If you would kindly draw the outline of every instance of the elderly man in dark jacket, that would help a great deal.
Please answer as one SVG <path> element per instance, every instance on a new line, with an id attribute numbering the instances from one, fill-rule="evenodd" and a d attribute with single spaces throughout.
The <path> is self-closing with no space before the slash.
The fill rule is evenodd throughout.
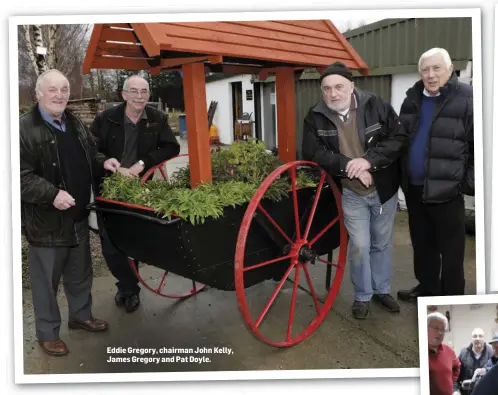
<path id="1" fill-rule="evenodd" d="M 403 181 L 402 186 L 406 199 L 409 218 L 409 225 L 414 254 L 414 272 L 418 283 L 414 288 L 397 292 L 401 300 L 416 301 L 417 296 L 463 295 L 465 287 L 464 268 L 465 234 L 465 207 L 463 194 L 474 195 L 473 97 L 472 86 L 459 82 L 447 51 L 440 48 L 434 48 L 423 54 L 419 61 L 420 80 L 408 90 L 400 112 L 400 119 L 404 126 L 410 133 L 410 145 L 403 153 L 401 164 Z"/>
<path id="2" fill-rule="evenodd" d="M 343 64 L 338 61 L 327 68 L 320 79 L 323 98 L 319 103 L 310 109 L 304 121 L 302 151 L 304 159 L 316 162 L 337 180 L 342 192 L 342 201 L 345 223 L 349 234 L 348 263 L 355 292 L 355 298 L 352 309 L 353 316 L 359 320 L 368 317 L 370 300 L 377 302 L 382 307 L 391 312 L 399 312 L 399 305 L 390 294 L 390 284 L 392 268 L 392 243 L 394 219 L 397 205 L 397 192 L 399 188 L 398 158 L 402 148 L 407 140 L 407 135 L 391 105 L 385 103 L 376 95 L 362 91 L 354 87 L 352 72 Z"/>
<path id="3" fill-rule="evenodd" d="M 122 94 L 124 102 L 118 106 L 108 109 L 97 115 L 91 127 L 91 131 L 97 144 L 98 152 L 97 156 L 101 161 L 111 157 L 117 158 L 120 162 L 119 172 L 126 177 L 137 177 L 143 174 L 152 167 L 179 154 L 180 147 L 169 126 L 166 117 L 161 111 L 146 105 L 150 96 L 149 83 L 143 78 L 135 74 L 124 81 Z M 118 306 L 124 306 L 127 312 L 133 312 L 138 308 L 140 303 L 139 295 L 140 289 L 137 278 L 129 265 L 127 256 L 117 249 L 110 238 L 104 227 L 100 224 L 100 234 L 103 254 L 110 271 L 118 281 L 117 285 L 118 291 L 115 297 L 115 301 Z M 103 179 L 98 180 L 99 185 Z M 107 175 L 101 174 L 102 178 Z"/>
<path id="4" fill-rule="evenodd" d="M 93 332 L 107 330 L 107 322 L 92 317 L 91 306 L 92 266 L 89 242 L 89 231 L 87 206 L 91 199 L 93 171 L 102 166 L 109 171 L 115 171 L 120 164 L 113 158 L 97 162 L 95 148 L 88 132 L 79 119 L 66 109 L 70 91 L 69 83 L 65 76 L 57 70 L 50 70 L 39 76 L 36 85 L 37 105 L 29 112 L 20 117 L 20 173 L 22 229 L 29 245 L 28 261 L 35 317 L 36 335 L 41 348 L 49 355 L 60 356 L 68 353 L 68 347 L 59 337 L 61 319 L 56 297 L 61 275 L 69 309 L 69 328 L 83 329 Z"/>

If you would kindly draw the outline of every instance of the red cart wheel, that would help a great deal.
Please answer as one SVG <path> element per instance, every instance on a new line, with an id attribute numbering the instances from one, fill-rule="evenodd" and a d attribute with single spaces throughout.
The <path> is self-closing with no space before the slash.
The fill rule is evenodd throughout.
<path id="1" fill-rule="evenodd" d="M 154 293 L 160 296 L 175 299 L 181 299 L 189 297 L 194 295 L 202 291 L 206 286 L 206 285 L 198 283 L 192 280 L 192 289 L 186 292 L 182 293 L 166 293 L 162 291 L 166 284 L 166 279 L 168 272 L 164 270 L 164 274 L 160 277 L 160 281 L 158 286 L 153 286 L 152 284 L 148 284 L 146 280 L 142 277 L 140 273 L 137 269 L 138 262 L 132 259 L 129 259 L 129 263 L 135 275 L 138 279 L 141 284 L 149 290 Z M 154 279 L 151 280 L 154 281 Z"/>
<path id="2" fill-rule="evenodd" d="M 160 296 L 169 298 L 180 299 L 186 298 L 196 294 L 203 290 L 206 286 L 206 285 L 198 283 L 192 280 L 192 288 L 187 292 L 176 294 L 166 293 L 161 290 L 165 287 L 168 272 L 163 270 L 164 274 L 160 275 L 159 285 L 157 286 L 149 284 L 140 274 L 140 273 L 137 269 L 138 262 L 132 259 L 129 259 L 130 266 L 141 284 L 152 292 Z M 188 154 L 181 154 L 165 161 L 149 169 L 141 178 L 140 183 L 143 184 L 151 178 L 156 170 L 159 170 L 163 179 L 168 180 L 167 172 L 164 170 L 164 166 L 167 162 L 180 157 L 188 157 Z M 151 279 L 151 282 L 158 282 L 154 279 Z"/>
<path id="3" fill-rule="evenodd" d="M 287 347 L 295 345 L 306 339 L 320 326 L 330 309 L 338 293 L 344 272 L 347 247 L 347 233 L 344 223 L 340 191 L 329 175 L 315 163 L 306 161 L 297 161 L 283 165 L 270 174 L 259 187 L 247 208 L 239 232 L 235 257 L 235 285 L 239 308 L 247 326 L 254 335 L 265 343 L 278 347 Z M 251 225 L 257 212 L 265 217 L 273 227 L 288 243 L 288 248 L 282 252 L 282 257 L 246 266 L 246 245 Z M 289 264 L 285 273 L 262 310 L 258 307 L 256 314 L 251 314 L 244 284 L 244 274 L 252 270 L 277 264 L 281 265 L 288 261 Z M 294 235 L 288 236 L 277 223 L 263 207 L 262 200 L 265 194 L 273 182 L 286 172 L 289 172 L 292 188 L 292 199 L 293 213 L 288 213 L 292 218 Z M 287 328 L 284 340 L 271 340 L 261 331 L 261 325 L 282 289 L 286 280 L 291 279 L 294 272 L 289 318 L 286 324 Z M 320 171 L 320 179 L 309 215 L 300 219 L 297 194 L 296 169 L 303 166 L 308 166 Z M 310 230 L 321 194 L 326 184 L 330 187 L 335 198 L 338 215 L 310 240 Z M 313 254 L 313 246 L 333 225 L 338 225 L 340 232 L 338 263 L 334 263 Z M 316 313 L 307 311 L 313 317 L 307 326 L 296 334 L 292 333 L 298 288 L 303 289 L 299 284 L 300 275 L 308 288 L 306 297 L 307 301 L 312 300 Z M 309 265 L 311 261 L 317 261 L 336 268 L 335 275 L 329 290 L 324 288 L 326 295 L 322 304 L 319 299 L 310 274 Z M 306 225 L 305 229 L 301 229 L 301 223 Z M 255 308 L 252 302 L 250 308 Z M 281 312 L 281 308 L 276 311 Z"/>
<path id="4" fill-rule="evenodd" d="M 166 171 L 163 168 L 166 163 L 172 160 L 182 157 L 187 157 L 190 155 L 186 154 L 181 154 L 169 159 L 164 161 L 157 165 L 150 168 L 142 177 L 140 181 L 141 184 L 143 184 L 149 180 L 153 175 L 156 170 L 159 170 L 163 179 L 168 181 L 168 176 Z"/>

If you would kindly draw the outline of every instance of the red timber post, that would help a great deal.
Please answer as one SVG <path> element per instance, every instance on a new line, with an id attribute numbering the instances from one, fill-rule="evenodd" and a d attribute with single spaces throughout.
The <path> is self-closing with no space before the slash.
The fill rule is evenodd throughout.
<path id="1" fill-rule="evenodd" d="M 296 160 L 296 133 L 295 110 L 295 92 L 294 69 L 290 67 L 280 67 L 276 69 L 276 91 L 277 113 L 278 147 L 278 157 L 285 163 Z"/>
<path id="2" fill-rule="evenodd" d="M 185 107 L 186 113 L 186 125 L 188 137 L 188 145 L 191 187 L 194 188 L 201 183 L 211 182 L 212 178 L 211 160 L 206 99 L 206 91 L 204 63 L 194 63 L 182 65 Z"/>

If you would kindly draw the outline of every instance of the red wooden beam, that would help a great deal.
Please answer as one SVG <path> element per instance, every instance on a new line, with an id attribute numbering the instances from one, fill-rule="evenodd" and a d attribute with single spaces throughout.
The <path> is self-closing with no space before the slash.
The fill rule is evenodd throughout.
<path id="1" fill-rule="evenodd" d="M 300 39 L 296 41 L 292 42 L 278 40 L 270 33 L 264 32 L 259 37 L 249 36 L 235 29 L 239 26 L 233 26 L 235 31 L 231 32 L 220 32 L 209 30 L 183 26 L 173 25 L 167 25 L 167 33 L 170 40 L 177 49 L 180 43 L 178 39 L 200 40 L 204 43 L 203 48 L 210 48 L 212 43 L 217 44 L 236 45 L 237 47 L 246 48 L 249 53 L 262 49 L 267 49 L 279 51 L 288 52 L 295 54 L 323 56 L 329 58 L 348 58 L 348 54 L 342 47 L 338 48 L 331 48 L 328 44 L 330 40 L 326 40 L 322 39 L 319 46 L 303 44 Z M 329 37 L 337 41 L 331 32 L 328 32 Z M 218 51 L 219 54 L 228 54 L 228 52 Z M 323 25 L 324 29 L 327 26 Z"/>
<path id="2" fill-rule="evenodd" d="M 361 74 L 365 76 L 370 74 L 368 68 L 368 66 L 350 44 L 339 30 L 335 26 L 331 21 L 325 21 L 325 23 L 333 34 L 335 35 L 344 48 L 348 53 L 353 61 L 357 64 L 356 67 L 347 66 L 353 69 L 359 70 Z"/>
<path id="3" fill-rule="evenodd" d="M 265 81 L 269 76 L 269 71 L 268 69 L 264 69 L 260 71 L 258 75 L 258 79 L 261 81 Z"/>
<path id="4" fill-rule="evenodd" d="M 196 23 L 168 23 L 168 29 L 172 26 L 179 26 L 195 28 L 205 32 L 210 32 L 233 33 L 241 36 L 252 37 L 256 39 L 265 38 L 271 38 L 272 40 L 318 47 L 323 47 L 331 49 L 343 49 L 343 46 L 337 41 L 336 37 L 328 33 L 329 39 L 320 38 L 316 38 L 314 34 L 310 37 L 299 33 L 294 34 L 286 32 L 281 32 L 274 30 L 268 31 L 263 28 L 254 26 L 249 22 L 243 25 L 239 22 L 198 22 Z"/>
<path id="5" fill-rule="evenodd" d="M 312 54 L 306 54 L 293 52 L 290 48 L 286 51 L 254 46 L 249 46 L 232 43 L 224 43 L 199 39 L 193 39 L 181 37 L 170 37 L 174 40 L 172 49 L 176 51 L 183 52 L 198 53 L 207 56 L 223 54 L 226 56 L 241 57 L 247 59 L 267 60 L 274 62 L 281 62 L 290 63 L 295 65 L 312 66 L 328 65 L 336 60 L 340 60 L 348 67 L 355 69 L 358 67 L 356 62 L 352 60 L 346 51 L 334 51 L 334 55 L 327 56 Z"/>
<path id="6" fill-rule="evenodd" d="M 223 63 L 223 56 L 221 55 L 216 55 L 212 56 L 208 56 L 208 59 L 211 64 L 218 64 Z"/>
<path id="7" fill-rule="evenodd" d="M 296 131 L 295 112 L 295 88 L 294 69 L 290 67 L 276 68 L 276 95 L 277 111 L 278 145 L 278 156 L 284 163 L 296 160 L 296 140 L 295 135 Z"/>
<path id="8" fill-rule="evenodd" d="M 155 67 L 151 67 L 149 71 L 151 75 L 151 76 L 160 75 L 161 71 L 161 67 L 159 66 Z"/>
<path id="9" fill-rule="evenodd" d="M 150 66 L 145 59 L 118 58 L 100 57 L 96 57 L 91 65 L 91 68 L 100 69 L 111 69 L 134 70 L 149 70 Z"/>
<path id="10" fill-rule="evenodd" d="M 188 143 L 191 188 L 193 188 L 204 182 L 211 182 L 212 178 L 209 135 L 208 120 L 206 103 L 205 69 L 203 63 L 190 63 L 182 66 L 183 76 L 184 97 L 186 114 L 186 124 L 188 136 Z"/>
<path id="11" fill-rule="evenodd" d="M 92 33 L 91 38 L 89 44 L 87 48 L 86 54 L 82 68 L 82 74 L 86 74 L 90 72 L 95 55 L 99 42 L 100 36 L 103 28 L 103 24 L 95 24 Z"/>
<path id="12" fill-rule="evenodd" d="M 137 35 L 149 57 L 159 56 L 161 48 L 161 42 L 157 36 L 151 30 L 151 26 L 155 24 L 143 23 L 132 23 L 131 26 Z"/>
<path id="13" fill-rule="evenodd" d="M 208 58 L 204 56 L 205 57 L 193 57 L 177 58 L 165 59 L 161 59 L 161 68 L 168 68 L 180 66 L 191 63 L 202 62 L 208 59 Z"/>
<path id="14" fill-rule="evenodd" d="M 133 31 L 104 28 L 101 34 L 101 41 L 110 41 L 123 42 L 136 43 L 137 39 L 134 35 Z"/>

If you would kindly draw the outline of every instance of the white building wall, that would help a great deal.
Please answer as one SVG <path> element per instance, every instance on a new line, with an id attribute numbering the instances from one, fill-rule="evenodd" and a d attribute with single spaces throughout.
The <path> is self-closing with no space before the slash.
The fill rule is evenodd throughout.
<path id="1" fill-rule="evenodd" d="M 406 96 L 406 91 L 410 88 L 420 79 L 419 74 L 415 73 L 409 74 L 402 74 L 392 75 L 391 90 L 391 104 L 396 112 L 398 115 L 402 104 Z"/>
<path id="2" fill-rule="evenodd" d="M 242 82 L 242 106 L 243 112 L 252 113 L 251 119 L 255 120 L 254 107 L 254 91 L 253 94 L 253 100 L 246 100 L 246 90 L 253 90 L 253 85 L 251 82 L 251 75 L 241 75 L 206 83 L 206 93 L 207 107 L 208 109 L 211 101 L 218 101 L 217 108 L 213 119 L 213 123 L 217 128 L 220 141 L 225 144 L 230 144 L 233 142 L 234 128 L 232 101 L 232 82 Z M 253 134 L 254 136 L 254 127 Z"/>

